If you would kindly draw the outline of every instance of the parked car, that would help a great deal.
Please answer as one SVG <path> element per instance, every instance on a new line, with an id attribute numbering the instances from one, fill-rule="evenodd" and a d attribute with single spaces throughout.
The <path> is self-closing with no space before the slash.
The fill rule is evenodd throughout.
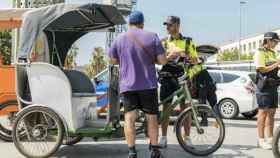
<path id="1" fill-rule="evenodd" d="M 257 109 L 255 93 L 255 85 L 256 73 L 251 72 L 239 71 L 216 70 L 208 70 L 211 76 L 215 82 L 217 86 L 217 94 L 219 110 L 223 118 L 231 119 L 235 118 L 240 114 L 247 118 L 253 118 L 257 113 Z"/>

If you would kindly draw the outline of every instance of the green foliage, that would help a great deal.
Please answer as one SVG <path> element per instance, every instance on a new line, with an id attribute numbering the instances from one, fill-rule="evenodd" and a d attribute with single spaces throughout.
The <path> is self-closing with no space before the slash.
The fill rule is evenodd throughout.
<path id="1" fill-rule="evenodd" d="M 11 64 L 11 49 L 12 45 L 11 41 L 12 37 L 11 36 L 11 32 L 9 31 L 1 31 L 0 34 L 0 53 L 2 56 L 2 62 L 4 65 L 8 65 Z"/>
<path id="2" fill-rule="evenodd" d="M 235 61 L 239 60 L 238 50 L 237 49 L 233 49 L 235 50 L 229 51 L 230 50 L 224 51 L 218 54 L 217 61 Z M 249 53 L 251 54 L 246 54 L 248 53 L 244 54 L 244 53 L 240 55 L 240 60 L 253 60 L 253 54 Z"/>
<path id="3" fill-rule="evenodd" d="M 79 48 L 75 45 L 73 45 L 69 51 L 66 57 L 65 61 L 65 65 L 64 65 L 66 69 L 73 69 L 77 64 L 75 60 L 78 54 L 78 52 Z"/>
<path id="4" fill-rule="evenodd" d="M 103 48 L 101 47 L 97 47 L 93 49 L 92 56 L 90 60 L 90 62 L 87 66 L 86 64 L 86 71 L 87 75 L 91 78 L 94 78 L 97 74 L 101 72 L 107 67 L 107 63 L 105 59 L 105 53 Z"/>

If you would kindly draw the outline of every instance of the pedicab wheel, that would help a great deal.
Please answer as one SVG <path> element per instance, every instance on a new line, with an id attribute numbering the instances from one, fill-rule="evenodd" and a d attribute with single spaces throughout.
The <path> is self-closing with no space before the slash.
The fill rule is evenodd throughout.
<path id="1" fill-rule="evenodd" d="M 76 144 L 80 142 L 83 138 L 82 136 L 72 136 L 74 137 L 71 136 L 69 137 L 65 137 L 65 139 L 63 141 L 63 145 L 66 145 L 71 146 Z"/>
<path id="2" fill-rule="evenodd" d="M 198 120 L 199 128 L 194 120 L 194 115 L 191 109 L 185 111 L 179 115 L 176 125 L 176 135 L 179 143 L 182 148 L 187 152 L 192 154 L 196 156 L 206 156 L 211 154 L 218 150 L 223 143 L 225 136 L 225 129 L 224 124 L 220 117 L 210 108 L 206 106 L 198 106 L 194 108 L 196 108 Z M 191 128 L 184 128 L 189 127 Z"/>
<path id="3" fill-rule="evenodd" d="M 279 146 L 280 148 L 279 144 L 280 134 L 280 127 L 278 127 L 274 134 L 273 138 L 272 147 L 273 153 L 275 158 L 280 158 L 280 151 Z"/>
<path id="4" fill-rule="evenodd" d="M 12 129 L 14 121 L 16 116 L 18 104 L 16 100 L 10 100 L 12 101 L 8 101 L 2 104 L 1 103 L 0 110 L 0 139 L 5 141 L 10 142 L 12 141 Z"/>
<path id="5" fill-rule="evenodd" d="M 45 158 L 49 157 L 56 152 L 62 143 L 64 135 L 64 127 L 60 118 L 55 112 L 48 108 L 44 107 L 32 107 L 25 109 L 18 114 L 15 121 L 13 129 L 13 137 L 14 143 L 19 152 L 25 156 L 31 158 Z"/>

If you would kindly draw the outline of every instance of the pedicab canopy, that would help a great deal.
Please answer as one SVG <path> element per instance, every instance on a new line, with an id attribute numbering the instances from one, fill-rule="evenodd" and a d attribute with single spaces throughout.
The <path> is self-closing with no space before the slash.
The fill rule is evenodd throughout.
<path id="1" fill-rule="evenodd" d="M 218 49 L 217 47 L 210 45 L 200 45 L 196 47 L 196 49 L 199 54 L 199 56 L 203 56 L 207 57 L 217 54 L 219 50 Z"/>
<path id="2" fill-rule="evenodd" d="M 119 11 L 115 7 L 108 5 L 94 4 L 78 5 L 60 4 L 50 6 L 36 9 L 26 12 L 24 15 L 21 31 L 20 43 L 19 46 L 18 59 L 28 59 L 31 55 L 33 46 L 34 46 L 39 36 L 43 33 L 46 37 L 48 46 L 49 50 L 50 61 L 52 64 L 61 66 L 63 65 L 68 51 L 71 47 L 74 42 L 82 36 L 86 34 L 91 31 L 102 30 L 110 28 L 116 25 L 126 24 L 125 20 Z"/>

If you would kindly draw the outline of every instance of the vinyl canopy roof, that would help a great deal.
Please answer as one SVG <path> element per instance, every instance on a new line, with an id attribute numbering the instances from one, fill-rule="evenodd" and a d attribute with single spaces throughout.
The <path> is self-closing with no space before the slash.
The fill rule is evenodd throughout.
<path id="1" fill-rule="evenodd" d="M 38 37 L 41 33 L 45 34 L 47 38 L 50 54 L 54 53 L 58 54 L 52 60 L 54 61 L 53 65 L 58 65 L 61 60 L 60 64 L 64 64 L 65 59 L 68 51 L 71 47 L 74 42 L 81 37 L 89 32 L 107 29 L 117 25 L 126 24 L 125 20 L 119 11 L 114 7 L 110 5 L 92 4 L 80 5 L 58 4 L 50 6 L 37 9 L 33 9 L 29 11 L 27 11 L 24 15 L 21 32 L 18 57 L 23 58 L 28 58 L 30 55 L 33 47 Z"/>

